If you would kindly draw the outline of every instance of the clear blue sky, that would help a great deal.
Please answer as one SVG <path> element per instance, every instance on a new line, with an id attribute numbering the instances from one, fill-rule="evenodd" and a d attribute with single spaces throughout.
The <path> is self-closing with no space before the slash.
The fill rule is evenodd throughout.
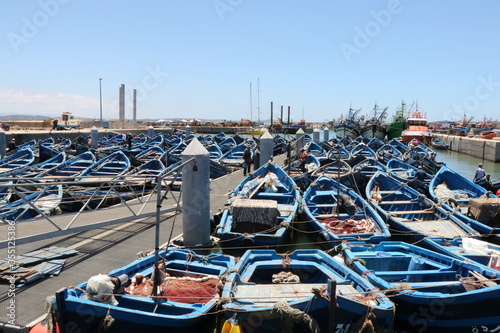
<path id="1" fill-rule="evenodd" d="M 253 88 L 253 120 L 257 119 L 257 78 L 260 79 L 260 119 L 268 119 L 272 100 L 278 117 L 281 105 L 291 107 L 292 120 L 298 120 L 303 114 L 307 121 L 331 120 L 347 112 L 350 104 L 368 114 L 376 101 L 380 107 L 388 106 L 390 116 L 403 99 L 409 104 L 416 100 L 430 120 L 459 120 L 466 111 L 468 117 L 499 119 L 500 93 L 500 45 L 498 41 L 500 2 L 495 0 L 450 0 L 436 1 L 418 0 L 381 1 L 217 0 L 87 1 L 63 0 L 11 1 L 3 2 L 0 17 L 1 48 L 0 59 L 0 114 L 56 115 L 66 110 L 80 116 L 99 118 L 99 78 L 102 78 L 103 119 L 118 119 L 118 92 L 120 84 L 125 84 L 127 98 L 126 119 L 132 118 L 131 104 L 132 88 L 138 89 L 138 118 L 158 119 L 171 117 L 237 120 L 250 117 L 250 82 Z"/>

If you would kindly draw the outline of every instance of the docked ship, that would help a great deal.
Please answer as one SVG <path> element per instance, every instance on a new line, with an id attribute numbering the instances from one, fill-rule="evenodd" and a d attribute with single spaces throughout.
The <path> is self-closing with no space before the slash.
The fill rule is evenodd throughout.
<path id="1" fill-rule="evenodd" d="M 401 139 L 406 142 L 410 142 L 411 140 L 416 139 L 428 145 L 432 142 L 432 136 L 428 129 L 427 122 L 426 114 L 418 110 L 418 104 L 414 111 L 410 112 L 410 114 L 407 119 L 408 128 L 401 133 Z"/>
<path id="2" fill-rule="evenodd" d="M 385 107 L 381 112 L 377 104 L 374 105 L 372 117 L 366 121 L 366 123 L 362 126 L 361 131 L 361 136 L 369 139 L 376 138 L 383 141 L 386 135 L 386 128 L 383 123 L 387 115 L 387 111 L 388 107 Z"/>
<path id="3" fill-rule="evenodd" d="M 360 136 L 360 127 L 359 123 L 356 118 L 361 109 L 354 109 L 350 106 L 348 115 L 345 120 L 341 120 L 334 126 L 334 130 L 337 138 L 342 139 L 340 138 L 349 137 L 354 139 Z"/>
<path id="4" fill-rule="evenodd" d="M 388 140 L 401 137 L 402 132 L 408 128 L 407 118 L 408 116 L 408 112 L 406 109 L 406 104 L 403 100 L 401 106 L 398 110 L 397 108 L 392 121 L 388 126 L 386 130 Z"/>

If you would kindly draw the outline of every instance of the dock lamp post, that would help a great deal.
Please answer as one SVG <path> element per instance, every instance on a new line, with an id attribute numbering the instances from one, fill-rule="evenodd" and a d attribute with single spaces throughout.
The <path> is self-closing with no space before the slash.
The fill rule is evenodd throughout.
<path id="1" fill-rule="evenodd" d="M 102 127 L 102 120 L 103 122 L 102 115 L 102 90 L 101 86 L 102 78 L 99 78 L 99 84 L 100 100 L 100 122 Z"/>

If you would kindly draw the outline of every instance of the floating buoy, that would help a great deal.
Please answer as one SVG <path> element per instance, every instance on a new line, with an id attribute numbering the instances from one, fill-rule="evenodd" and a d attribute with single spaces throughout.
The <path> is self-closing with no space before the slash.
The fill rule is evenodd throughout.
<path id="1" fill-rule="evenodd" d="M 223 326 L 222 329 L 221 333 L 244 333 L 243 329 L 240 326 L 236 317 L 236 314 L 233 315 L 233 316 L 225 321 Z"/>

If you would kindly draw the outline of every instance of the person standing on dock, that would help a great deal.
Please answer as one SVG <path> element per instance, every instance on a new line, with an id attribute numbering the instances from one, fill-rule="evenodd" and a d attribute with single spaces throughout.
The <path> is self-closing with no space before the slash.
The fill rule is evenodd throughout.
<path id="1" fill-rule="evenodd" d="M 253 167 L 254 171 L 258 169 L 260 166 L 260 151 L 258 146 L 257 146 L 254 151 L 253 154 Z"/>
<path id="2" fill-rule="evenodd" d="M 250 173 L 250 170 L 252 161 L 252 157 L 251 152 L 249 147 L 246 147 L 244 151 L 243 152 L 242 158 L 244 162 L 243 165 L 243 175 L 245 176 Z"/>
<path id="3" fill-rule="evenodd" d="M 126 138 L 126 143 L 129 151 L 131 150 L 132 146 L 132 138 L 133 138 L 131 133 L 127 133 Z"/>

